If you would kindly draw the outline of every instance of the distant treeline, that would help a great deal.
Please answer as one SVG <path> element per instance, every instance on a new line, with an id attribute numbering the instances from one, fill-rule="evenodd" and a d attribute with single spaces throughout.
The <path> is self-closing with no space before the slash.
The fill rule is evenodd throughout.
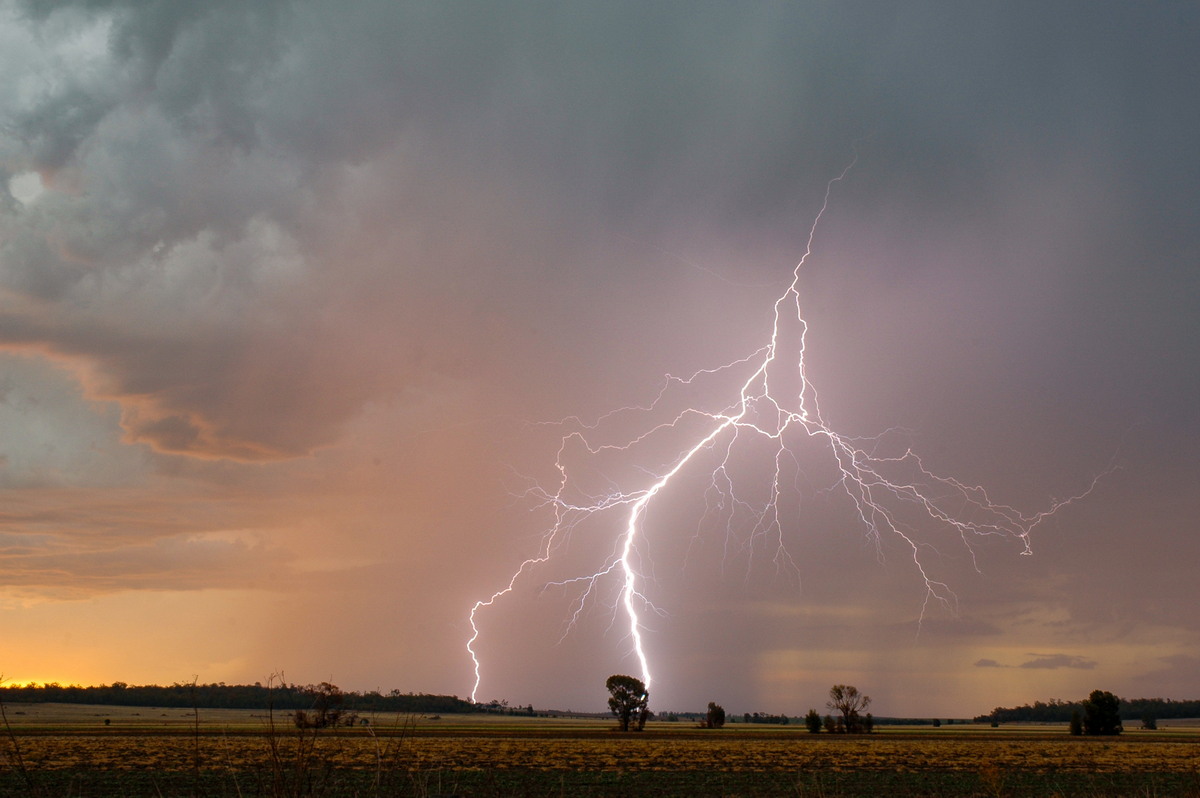
<path id="1" fill-rule="evenodd" d="M 110 685 L 90 686 L 47 684 L 23 686 L 0 686 L 0 700 L 12 703 L 61 703 L 155 707 L 306 710 L 312 708 L 319 687 L 288 684 L 262 685 L 242 685 L 177 683 L 169 686 L 147 685 L 129 685 L 119 681 Z M 394 690 L 385 694 L 378 692 L 343 692 L 341 705 L 346 711 L 365 712 L 434 713 L 466 713 L 478 711 L 476 706 L 455 696 L 403 693 Z"/>
<path id="2" fill-rule="evenodd" d="M 739 715 L 731 714 L 727 716 L 726 722 L 733 724 L 741 723 L 754 724 L 775 724 L 786 725 L 794 721 L 803 721 L 799 718 L 793 719 L 785 715 L 772 715 L 758 712 Z M 706 720 L 708 713 L 692 712 L 673 712 L 654 713 L 657 719 L 672 722 L 680 721 L 691 722 L 702 722 Z"/>
<path id="3" fill-rule="evenodd" d="M 1049 702 L 1042 702 L 1011 708 L 998 707 L 989 714 L 976 717 L 977 722 L 995 721 L 1000 722 L 1028 721 L 1033 722 L 1069 722 L 1073 711 L 1083 712 L 1083 701 L 1067 702 L 1052 698 Z M 1200 718 L 1200 700 L 1179 700 L 1156 698 L 1121 699 L 1119 711 L 1122 720 L 1189 718 Z"/>
<path id="4" fill-rule="evenodd" d="M 801 716 L 773 715 L 765 713 L 746 713 L 739 715 L 730 713 L 727 717 L 726 724 L 751 724 L 804 725 L 805 718 Z M 936 721 L 931 718 L 873 717 L 872 721 L 875 726 L 897 725 L 910 726 L 933 725 Z M 656 719 L 671 722 L 703 722 L 706 718 L 706 713 L 670 711 L 656 714 Z M 949 725 L 967 723 L 966 719 L 946 719 L 945 723 Z"/>

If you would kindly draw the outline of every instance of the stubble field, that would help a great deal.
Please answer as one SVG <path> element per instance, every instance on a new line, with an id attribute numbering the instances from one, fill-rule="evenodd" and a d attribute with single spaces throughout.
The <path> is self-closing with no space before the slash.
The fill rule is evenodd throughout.
<path id="1" fill-rule="evenodd" d="M 1111 739 L 1071 738 L 1062 727 L 1007 726 L 1000 729 L 966 726 L 932 729 L 885 728 L 869 736 L 810 735 L 801 728 L 734 725 L 718 731 L 694 729 L 685 723 L 654 723 L 643 733 L 620 734 L 604 720 L 483 718 L 477 716 L 371 718 L 369 726 L 301 733 L 287 726 L 288 718 L 235 710 L 188 711 L 52 705 L 8 706 L 11 731 L 0 744 L 0 795 L 95 796 L 119 795 L 324 796 L 509 796 L 739 795 L 848 796 L 887 795 L 964 796 L 1200 796 L 1200 729 L 1176 728 L 1153 733 L 1136 731 Z"/>

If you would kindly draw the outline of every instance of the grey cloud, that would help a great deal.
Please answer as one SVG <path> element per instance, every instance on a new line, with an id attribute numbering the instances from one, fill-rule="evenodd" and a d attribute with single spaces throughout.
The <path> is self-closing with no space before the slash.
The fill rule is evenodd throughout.
<path id="1" fill-rule="evenodd" d="M 25 15 L 43 26 L 56 23 L 60 36 L 64 27 L 95 25 L 96 18 L 108 21 L 108 50 L 111 60 L 107 74 L 91 75 L 85 91 L 80 81 L 71 81 L 16 120 L 16 126 L 35 146 L 35 166 L 53 171 L 65 165 L 108 113 L 131 100 L 156 105 L 181 129 L 201 130 L 229 142 L 246 144 L 253 140 L 253 123 L 248 117 L 248 90 L 258 85 L 254 78 L 259 69 L 277 54 L 274 19 L 278 3 L 167 3 L 118 0 L 104 3 L 21 4 Z"/>
<path id="2" fill-rule="evenodd" d="M 266 587 L 268 573 L 280 574 L 286 571 L 288 555 L 277 548 L 219 539 L 160 537 L 154 540 L 121 545 L 110 542 L 84 550 L 78 547 L 67 548 L 40 541 L 36 547 L 4 547 L 0 542 L 0 567 L 4 567 L 6 587 L 26 592 L 43 591 L 55 596 L 84 597 L 102 593 L 132 589 L 187 590 L 219 588 Z"/>
<path id="3" fill-rule="evenodd" d="M 1016 667 L 1031 669 L 1051 669 L 1068 668 L 1088 670 L 1094 669 L 1098 663 L 1081 656 L 1064 654 L 1034 654 L 1034 659 L 1022 663 Z"/>
<path id="4" fill-rule="evenodd" d="M 1181 697 L 1195 694 L 1195 676 L 1200 670 L 1200 656 L 1189 654 L 1179 654 L 1154 658 L 1152 662 L 1145 663 L 1146 670 L 1135 677 L 1136 695 Z"/>
<path id="5" fill-rule="evenodd" d="M 1026 669 L 1057 669 L 1066 668 L 1088 670 L 1094 669 L 1099 663 L 1081 656 L 1064 654 L 1033 654 L 1035 658 L 1015 666 L 1004 664 L 990 658 L 981 658 L 974 663 L 975 668 L 1007 668 L 1016 667 Z"/>
<path id="6" fill-rule="evenodd" d="M 986 637 L 999 635 L 1003 632 L 1000 627 L 994 623 L 980 618 L 955 617 L 951 618 L 927 618 L 921 621 L 920 632 L 922 636 L 929 635 L 948 638 L 959 637 Z"/>
<path id="7" fill-rule="evenodd" d="M 77 366 L 93 398 L 122 401 L 122 424 L 130 440 L 149 443 L 159 451 L 248 460 L 268 460 L 299 455 L 334 439 L 339 424 L 363 403 L 378 378 L 364 361 L 346 353 L 333 332 L 302 322 L 297 327 L 277 334 L 247 337 L 242 330 L 208 326 L 152 335 L 87 321 L 56 325 L 25 317 L 0 315 L 0 340 L 12 349 L 41 351 Z M 308 347 L 294 347 L 295 335 L 309 341 Z M 302 387 L 308 393 L 291 398 Z"/>
<path id="8" fill-rule="evenodd" d="M 90 396 L 120 401 L 129 439 L 148 442 L 160 451 L 244 459 L 291 458 L 331 441 L 367 398 L 402 385 L 408 357 L 378 361 L 398 348 L 380 341 L 418 337 L 435 317 L 445 324 L 451 319 L 415 290 L 465 255 L 392 253 L 427 272 L 411 282 L 391 264 L 382 272 L 348 232 L 359 222 L 340 207 L 337 170 L 347 157 L 363 158 L 402 136 L 376 92 L 392 63 L 385 56 L 361 72 L 315 58 L 322 42 L 348 28 L 352 38 L 372 36 L 340 54 L 387 53 L 396 47 L 371 20 L 396 15 L 394 6 L 342 15 L 323 3 L 294 9 L 298 18 L 317 13 L 316 29 L 292 33 L 287 53 L 276 46 L 292 15 L 277 20 L 272 6 L 106 3 L 85 10 L 112 17 L 107 79 L 71 82 L 20 112 L 14 126 L 25 153 L 15 159 L 48 173 L 69 174 L 77 189 L 59 182 L 27 207 L 11 207 L 0 220 L 0 280 L 10 293 L 28 298 L 28 318 L 9 314 L 0 325 L 0 344 L 62 358 L 88 374 Z M 290 133 L 328 123 L 369 145 L 351 152 L 327 145 L 300 151 L 287 144 Z M 373 290 L 372 302 L 393 298 L 393 308 L 379 306 L 373 329 L 359 336 L 366 321 L 340 312 Z M 441 348 L 458 336 L 421 336 L 439 347 L 428 354 L 425 369 L 454 368 L 463 355 Z M 271 270 L 278 259 L 263 239 L 281 238 L 291 251 L 291 279 Z M 318 97 L 288 88 L 319 84 L 322 75 L 349 76 L 349 83 Z M 46 25 L 70 12 L 65 5 L 52 13 L 31 5 L 26 11 Z M 435 163 L 422 168 L 424 188 L 448 177 Z M 410 85 L 424 74 L 418 65 L 404 74 Z M 422 114 L 407 103 L 390 111 Z M 424 222 L 401 218 L 399 223 L 421 229 Z M 436 104 L 441 90 L 419 100 Z M 345 252 L 342 236 L 360 251 Z M 339 109 L 343 97 L 359 103 Z M 426 58 L 441 51 L 424 47 Z"/>
<path id="9" fill-rule="evenodd" d="M 43 300 L 94 298 L 98 281 L 110 289 L 113 281 L 151 285 L 157 277 L 164 255 L 204 234 L 210 236 L 218 252 L 247 237 L 255 219 L 289 215 L 288 205 L 301 199 L 290 168 L 266 155 L 247 155 L 234 150 L 219 150 L 201 142 L 177 138 L 159 115 L 150 110 L 114 113 L 94 135 L 94 148 L 81 166 L 87 173 L 86 187 L 79 193 L 45 192 L 31 205 L 3 216 L 0 224 L 5 236 L 0 255 L 6 286 Z M 231 258 L 226 271 L 240 265 Z"/>
<path id="10" fill-rule="evenodd" d="M 116 103 L 112 98 L 96 96 L 81 86 L 69 86 L 56 96 L 15 120 L 14 127 L 28 149 L 28 165 L 34 169 L 53 174 L 69 163 L 79 147 Z"/>
<path id="11" fill-rule="evenodd" d="M 557 262 L 581 229 L 603 225 L 659 236 L 679 219 L 716 220 L 730 231 L 753 229 L 779 213 L 794 238 L 797 187 L 835 173 L 851 154 L 847 139 L 888 118 L 884 148 L 903 166 L 883 192 L 966 191 L 1010 173 L 1000 154 L 959 159 L 987 175 L 929 176 L 920 172 L 929 157 L 976 140 L 963 132 L 976 122 L 959 111 L 898 105 L 892 94 L 940 75 L 955 98 L 986 101 L 979 112 L 1006 130 L 1019 123 L 1009 111 L 1016 102 L 968 82 L 970 74 L 942 70 L 982 38 L 998 59 L 1020 32 L 991 10 L 955 10 L 953 23 L 967 38 L 899 63 L 894 37 L 951 24 L 926 9 L 899 10 L 870 4 L 843 10 L 782 6 L 740 7 L 629 3 L 566 7 L 411 4 L 254 3 L 175 4 L 115 2 L 22 6 L 35 27 L 110 19 L 109 46 L 96 78 L 69 80 L 17 113 L 16 162 L 71 176 L 77 189 L 52 191 L 1 218 L 0 279 L 8 290 L 45 302 L 124 315 L 130 327 L 183 306 L 225 329 L 232 305 L 244 314 L 234 325 L 242 337 L 272 336 L 254 317 L 274 313 L 285 327 L 304 329 L 311 308 L 330 309 L 342 286 L 367 285 L 378 295 L 405 296 L 435 288 L 465 299 L 464 307 L 493 302 L 493 285 L 543 277 L 530 263 Z M 221 415 L 199 401 L 195 384 L 167 385 L 169 374 L 187 372 L 226 388 L 241 357 L 201 343 L 157 375 L 116 352 L 92 358 L 117 386 L 149 381 L 173 406 L 135 429 L 154 440 L 163 418 L 174 418 L 164 448 L 188 451 L 185 417 Z M 286 286 L 261 287 L 259 259 L 238 260 L 235 245 L 255 237 L 253 224 L 272 225 L 296 243 L 310 289 L 301 302 L 280 302 Z M 462 247 L 461 218 L 482 225 L 474 197 L 494 196 L 497 234 L 527 241 L 534 221 L 554 231 L 535 244 L 485 263 Z M 316 432 L 309 443 L 282 442 L 269 430 L 254 432 L 249 417 L 236 434 L 277 453 L 306 452 L 352 415 L 370 385 L 348 402 L 295 402 L 295 416 L 311 415 Z M 1021 63 L 1037 112 L 1051 108 L 1080 75 L 1051 63 L 1047 87 L 1032 80 L 1034 65 Z M 368 210 L 339 192 L 363 165 L 391 177 Z M 587 271 L 597 283 L 640 267 L 578 253 L 558 292 Z M 176 263 L 189 278 L 168 283 L 163 260 L 203 239 L 211 242 L 212 262 Z M 393 337 L 412 337 L 438 315 L 426 307 L 407 324 L 379 319 Z M 541 298 L 501 291 L 516 317 Z M 211 270 L 220 271 L 224 294 L 195 294 Z M 347 250 L 357 232 L 377 255 Z M 426 363 L 450 363 L 459 353 L 432 351 Z M 294 381 L 292 396 L 303 397 L 309 385 Z"/>

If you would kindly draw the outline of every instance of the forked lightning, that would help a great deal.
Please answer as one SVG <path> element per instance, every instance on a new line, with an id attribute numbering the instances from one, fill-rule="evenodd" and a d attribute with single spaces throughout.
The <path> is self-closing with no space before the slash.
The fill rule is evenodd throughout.
<path id="1" fill-rule="evenodd" d="M 890 535 L 910 554 L 915 571 L 924 584 L 921 619 L 931 602 L 954 604 L 954 592 L 929 574 L 921 556 L 932 548 L 927 529 L 950 531 L 974 557 L 973 543 L 983 536 L 1004 536 L 1020 542 L 1022 555 L 1031 553 L 1031 531 L 1056 511 L 1093 491 L 1102 474 L 1094 478 L 1084 491 L 1031 514 L 992 500 L 984 488 L 934 474 L 910 448 L 891 456 L 881 455 L 881 438 L 851 438 L 834 431 L 824 420 L 804 362 L 808 326 L 801 314 L 799 282 L 833 189 L 854 166 L 853 162 L 827 184 L 822 205 L 809 231 L 805 252 L 793 270 L 791 282 L 774 303 L 770 340 L 747 357 L 683 378 L 669 378 L 651 406 L 619 409 L 588 426 L 572 418 L 557 450 L 557 484 L 552 490 L 534 487 L 529 494 L 554 514 L 537 554 L 525 560 L 502 588 L 474 604 L 468 616 L 472 631 L 466 647 L 474 666 L 473 702 L 482 682 L 482 664 L 475 646 L 480 636 L 480 614 L 500 601 L 537 567 L 550 561 L 583 521 L 608 519 L 613 543 L 608 557 L 596 571 L 549 584 L 578 587 L 579 594 L 567 626 L 572 626 L 602 583 L 612 581 L 618 597 L 613 610 L 628 623 L 628 639 L 647 689 L 653 680 L 645 645 L 643 615 L 654 608 L 643 593 L 644 578 L 640 550 L 647 533 L 647 513 L 654 501 L 705 452 L 715 458 L 710 481 L 699 498 L 707 515 L 723 515 L 731 542 L 741 533 L 744 548 L 762 547 L 768 537 L 777 568 L 794 568 L 786 548 L 780 507 L 795 460 L 794 447 L 801 440 L 816 441 L 831 458 L 832 488 L 847 495 L 859 521 L 877 547 Z M 584 490 L 566 464 L 573 452 L 595 459 L 616 454 L 633 458 L 652 444 L 672 446 L 673 456 L 663 468 L 636 464 L 645 481 L 634 489 Z M 772 480 L 761 502 L 748 501 L 734 492 L 734 455 L 751 456 L 754 442 L 766 442 Z M 727 378 L 727 399 L 716 412 L 689 404 L 670 408 L 675 396 L 717 377 Z M 641 413 L 652 419 L 620 443 L 598 442 L 603 423 Z M 686 435 L 682 443 L 664 437 Z"/>

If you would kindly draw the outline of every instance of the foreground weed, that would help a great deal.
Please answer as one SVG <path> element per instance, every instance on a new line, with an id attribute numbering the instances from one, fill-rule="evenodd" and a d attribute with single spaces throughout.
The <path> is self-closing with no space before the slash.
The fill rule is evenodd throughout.
<path id="1" fill-rule="evenodd" d="M 797 798 L 834 798 L 843 794 L 836 782 L 830 783 L 828 779 L 823 779 L 820 773 L 805 774 L 798 777 L 793 785 Z"/>
<path id="2" fill-rule="evenodd" d="M 6 753 L 5 758 L 15 763 L 15 769 L 20 775 L 31 795 L 37 795 L 41 794 L 33 779 L 32 775 L 25 762 L 21 747 L 10 725 L 3 700 L 0 698 L 0 714 L 11 753 Z M 0 686 L 6 681 L 0 673 Z"/>
<path id="3" fill-rule="evenodd" d="M 982 768 L 979 773 L 979 779 L 985 794 L 994 798 L 1002 798 L 1005 794 L 1004 790 L 1006 779 L 1006 772 L 994 763 L 990 763 Z"/>

